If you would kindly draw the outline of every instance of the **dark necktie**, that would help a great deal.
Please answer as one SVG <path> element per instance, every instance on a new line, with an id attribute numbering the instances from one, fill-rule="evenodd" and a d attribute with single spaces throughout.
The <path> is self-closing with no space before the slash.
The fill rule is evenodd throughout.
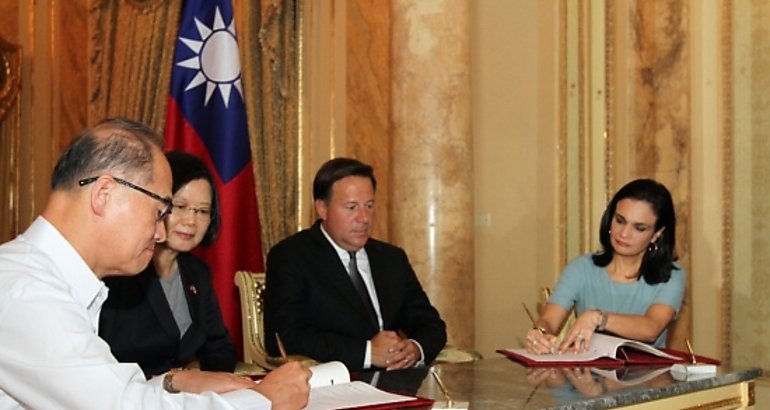
<path id="1" fill-rule="evenodd" d="M 350 276 L 354 286 L 359 294 L 365 306 L 369 313 L 371 321 L 378 327 L 379 326 L 375 310 L 374 309 L 372 301 L 367 290 L 366 285 L 361 274 L 360 273 L 357 266 L 356 256 L 356 252 L 348 251 L 350 256 L 349 269 Z"/>

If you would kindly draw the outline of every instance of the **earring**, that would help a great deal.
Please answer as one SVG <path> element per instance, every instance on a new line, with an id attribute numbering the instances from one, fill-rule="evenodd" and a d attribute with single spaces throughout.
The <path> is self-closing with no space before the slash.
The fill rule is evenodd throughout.
<path id="1" fill-rule="evenodd" d="M 652 253 L 656 253 L 659 249 L 659 247 L 656 242 L 652 242 L 648 245 L 647 250 L 648 252 Z"/>

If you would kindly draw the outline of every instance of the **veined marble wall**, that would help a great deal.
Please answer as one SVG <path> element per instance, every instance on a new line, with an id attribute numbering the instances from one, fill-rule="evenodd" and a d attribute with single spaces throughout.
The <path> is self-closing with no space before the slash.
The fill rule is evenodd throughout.
<path id="1" fill-rule="evenodd" d="M 691 166 L 691 65 L 690 54 L 691 27 L 689 22 L 690 2 L 683 0 L 606 2 L 586 0 L 562 0 L 560 31 L 563 37 L 561 53 L 564 127 L 560 141 L 564 159 L 559 165 L 563 220 L 565 245 L 558 251 L 563 260 L 570 260 L 579 254 L 599 250 L 598 230 L 599 220 L 607 201 L 624 183 L 637 178 L 653 178 L 668 186 L 674 200 L 677 216 L 677 253 L 681 264 L 689 271 L 690 262 Z M 690 335 L 690 288 L 669 341 L 673 347 L 684 348 L 684 339 Z"/>
<path id="2" fill-rule="evenodd" d="M 660 1 L 608 2 L 608 15 L 615 23 L 612 38 L 617 41 L 614 46 L 626 46 L 626 54 L 624 59 L 610 57 L 607 62 L 616 75 L 608 93 L 614 102 L 608 109 L 614 114 L 615 125 L 608 137 L 613 147 L 608 165 L 614 190 L 634 178 L 653 178 L 667 186 L 673 197 L 677 220 L 677 253 L 680 263 L 688 272 L 688 281 L 693 280 L 690 273 L 691 155 L 691 75 L 692 65 L 690 57 L 691 28 L 689 15 L 691 4 L 685 0 L 666 0 Z M 677 348 L 684 348 L 684 339 L 690 336 L 691 298 L 688 287 L 685 295 L 684 304 L 670 336 L 669 344 Z"/>
<path id="3" fill-rule="evenodd" d="M 373 166 L 378 180 L 374 237 L 391 242 L 405 249 L 424 289 L 447 323 L 449 344 L 473 348 L 473 265 L 472 198 L 468 193 L 472 183 L 472 168 L 469 101 L 470 85 L 468 42 L 468 0 L 436 1 L 412 0 L 387 1 L 367 0 L 342 0 L 322 1 L 306 0 L 307 47 L 305 65 L 307 98 L 303 106 L 306 117 L 301 146 L 304 184 L 309 184 L 318 166 L 330 157 L 345 156 L 357 158 Z M 302 189 L 299 214 L 307 225 L 314 219 L 309 189 Z"/>

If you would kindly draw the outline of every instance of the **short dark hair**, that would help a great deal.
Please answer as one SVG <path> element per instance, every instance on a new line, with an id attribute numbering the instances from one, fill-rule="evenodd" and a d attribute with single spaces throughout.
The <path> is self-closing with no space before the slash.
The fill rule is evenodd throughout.
<path id="1" fill-rule="evenodd" d="M 322 200 L 328 203 L 330 197 L 333 184 L 339 180 L 349 176 L 356 176 L 365 177 L 370 179 L 373 187 L 376 191 L 376 180 L 371 166 L 359 161 L 355 159 L 341 157 L 332 159 L 323 164 L 317 172 L 313 182 L 313 194 L 314 200 Z"/>
<path id="2" fill-rule="evenodd" d="M 211 190 L 211 221 L 208 228 L 201 241 L 201 245 L 206 246 L 212 243 L 216 238 L 219 232 L 221 224 L 220 205 L 217 191 L 212 174 L 204 162 L 199 158 L 186 152 L 176 151 L 171 151 L 166 153 L 166 157 L 170 165 L 172 173 L 172 195 L 188 183 L 195 180 L 202 179 L 209 183 Z"/>
<path id="3" fill-rule="evenodd" d="M 600 231 L 600 240 L 603 250 L 593 255 L 593 261 L 596 266 L 607 267 L 615 253 L 611 243 L 610 234 L 611 224 L 616 212 L 618 201 L 628 198 L 647 202 L 656 216 L 655 232 L 665 228 L 656 242 L 657 250 L 652 249 L 645 252 L 639 269 L 640 273 L 639 278 L 643 278 L 649 284 L 665 283 L 669 280 L 673 269 L 679 269 L 673 262 L 677 260 L 675 252 L 676 232 L 676 217 L 672 198 L 670 193 L 664 185 L 651 179 L 637 179 L 626 184 L 615 194 L 605 210 L 601 220 Z"/>
<path id="4" fill-rule="evenodd" d="M 80 179 L 96 176 L 102 173 L 108 173 L 115 176 L 124 177 L 131 175 L 135 183 L 152 183 L 153 173 L 153 145 L 159 149 L 162 147 L 161 139 L 152 129 L 141 123 L 123 118 L 107 118 L 91 128 L 86 129 L 76 136 L 62 154 L 53 170 L 51 184 L 52 191 L 76 188 Z"/>

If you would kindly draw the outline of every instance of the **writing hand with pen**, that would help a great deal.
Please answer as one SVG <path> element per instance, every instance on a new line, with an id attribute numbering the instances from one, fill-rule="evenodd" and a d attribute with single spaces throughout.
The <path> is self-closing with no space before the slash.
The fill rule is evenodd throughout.
<path id="1" fill-rule="evenodd" d="M 524 309 L 532 323 L 532 328 L 527 333 L 526 338 L 527 342 L 526 347 L 528 352 L 536 354 L 555 354 L 557 350 L 558 339 L 556 335 L 552 334 L 547 328 L 537 322 L 532 314 L 529 310 L 526 304 L 522 303 Z"/>
<path id="2" fill-rule="evenodd" d="M 528 352 L 536 354 L 560 354 L 569 351 L 576 353 L 586 352 L 590 345 L 592 336 L 596 330 L 603 329 L 606 324 L 606 313 L 598 310 L 587 310 L 581 313 L 567 332 L 563 340 L 559 341 L 558 337 L 554 334 L 558 326 L 551 326 L 549 321 L 543 319 L 536 321 L 524 304 L 524 307 L 532 322 L 533 328 L 528 331 L 526 336 Z M 560 316 L 566 316 L 567 311 L 559 307 L 553 307 L 552 310 L 557 310 Z"/>
<path id="3" fill-rule="evenodd" d="M 526 348 L 529 353 L 540 354 L 556 354 L 558 351 L 558 346 L 559 344 L 557 336 L 551 333 L 541 325 L 528 331 L 526 337 L 527 343 Z"/>
<path id="4" fill-rule="evenodd" d="M 275 336 L 280 351 L 282 364 L 280 367 L 270 371 L 264 378 L 255 385 L 254 389 L 261 393 L 271 401 L 271 409 L 292 409 L 303 408 L 307 403 L 309 399 L 309 380 L 313 372 L 298 361 L 291 360 L 287 353 L 277 332 Z"/>

